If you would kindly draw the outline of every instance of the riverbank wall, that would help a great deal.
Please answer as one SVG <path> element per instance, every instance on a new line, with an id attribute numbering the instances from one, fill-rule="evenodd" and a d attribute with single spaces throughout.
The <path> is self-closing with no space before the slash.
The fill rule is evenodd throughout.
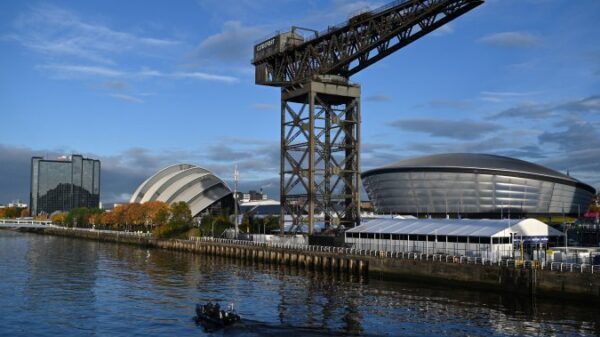
<path id="1" fill-rule="evenodd" d="M 43 234 L 63 236 L 101 241 L 136 245 L 144 247 L 166 249 L 238 259 L 260 263 L 286 265 L 326 272 L 365 276 L 376 279 L 428 282 L 467 288 L 477 288 L 487 290 L 516 293 L 525 295 L 555 297 L 596 302 L 600 302 L 600 269 L 582 269 L 574 271 L 568 268 L 557 270 L 542 269 L 529 265 L 519 266 L 514 263 L 491 264 L 475 263 L 466 259 L 443 259 L 421 254 L 394 254 L 379 252 L 366 252 L 345 248 L 292 245 L 273 245 L 248 241 L 202 238 L 196 238 L 192 240 L 165 240 L 155 239 L 149 236 L 122 232 L 52 227 L 40 229 L 32 229 L 27 231 Z"/>

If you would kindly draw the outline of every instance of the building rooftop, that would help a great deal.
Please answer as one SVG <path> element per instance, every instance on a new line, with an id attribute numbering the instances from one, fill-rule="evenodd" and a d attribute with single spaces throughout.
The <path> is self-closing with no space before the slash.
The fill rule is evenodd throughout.
<path id="1" fill-rule="evenodd" d="M 376 219 L 365 221 L 360 226 L 347 230 L 347 232 L 381 233 L 394 234 L 435 235 L 466 236 L 476 237 L 483 236 L 510 236 L 510 233 L 518 233 L 515 235 L 530 236 L 562 236 L 563 233 L 550 227 L 544 223 L 534 219 L 504 220 L 483 220 L 461 219 L 391 219 Z"/>
<path id="2" fill-rule="evenodd" d="M 530 173 L 534 173 L 569 180 L 576 181 L 576 179 L 556 171 L 537 164 L 513 158 L 495 155 L 486 154 L 464 153 L 450 153 L 448 154 L 441 154 L 405 159 L 383 167 L 380 169 L 401 168 L 470 168 L 491 169 Z"/>

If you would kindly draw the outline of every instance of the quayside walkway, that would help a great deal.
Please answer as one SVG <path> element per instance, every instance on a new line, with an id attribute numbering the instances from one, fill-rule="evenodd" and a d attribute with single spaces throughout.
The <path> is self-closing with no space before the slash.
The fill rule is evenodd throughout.
<path id="1" fill-rule="evenodd" d="M 506 260 L 497 262 L 471 257 L 434 254 L 397 253 L 336 247 L 270 243 L 261 243 L 250 241 L 203 237 L 192 237 L 186 240 L 169 240 L 155 239 L 150 234 L 127 232 L 71 228 L 49 226 L 40 230 L 32 229 L 35 233 L 81 238 L 100 241 L 132 244 L 150 248 L 160 248 L 235 259 L 255 263 L 283 265 L 324 272 L 366 276 L 377 279 L 430 281 L 458 287 L 473 287 L 492 290 L 528 294 L 556 296 L 600 302 L 600 266 L 584 264 L 551 263 L 545 264 L 531 261 Z"/>
<path id="2" fill-rule="evenodd" d="M 33 220 L 11 219 L 0 219 L 0 228 L 46 228 L 52 226 L 52 222 L 48 220 L 44 221 Z"/>

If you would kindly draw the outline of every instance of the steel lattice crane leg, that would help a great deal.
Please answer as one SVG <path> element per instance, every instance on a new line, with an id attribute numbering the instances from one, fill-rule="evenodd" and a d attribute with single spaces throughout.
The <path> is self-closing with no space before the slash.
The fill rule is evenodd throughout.
<path id="1" fill-rule="evenodd" d="M 322 213 L 325 228 L 331 228 L 339 226 L 352 227 L 359 225 L 360 219 L 360 86 L 349 83 L 347 79 L 339 76 L 320 76 L 302 84 L 283 88 L 281 99 L 281 145 L 280 174 L 281 214 L 280 221 L 281 233 L 284 232 L 285 215 L 291 216 L 292 228 L 297 228 L 307 224 L 309 234 L 313 234 L 315 227 L 316 215 Z"/>

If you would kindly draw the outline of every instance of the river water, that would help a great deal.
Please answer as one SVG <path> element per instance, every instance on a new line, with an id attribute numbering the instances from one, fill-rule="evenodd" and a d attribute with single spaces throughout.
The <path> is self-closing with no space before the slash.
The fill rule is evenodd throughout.
<path id="1" fill-rule="evenodd" d="M 143 249 L 138 247 L 59 237 L 26 234 L 0 230 L 0 336 L 202 336 L 206 335 L 247 336 L 318 336 L 322 335 L 407 336 L 503 336 L 600 335 L 600 308 L 575 302 L 522 299 L 509 295 L 409 283 L 392 283 L 310 272 L 278 266 L 250 265 L 246 263 L 186 253 Z M 218 299 L 224 305 L 233 301 L 243 318 L 243 324 L 210 334 L 206 332 L 193 321 L 195 303 Z"/>

